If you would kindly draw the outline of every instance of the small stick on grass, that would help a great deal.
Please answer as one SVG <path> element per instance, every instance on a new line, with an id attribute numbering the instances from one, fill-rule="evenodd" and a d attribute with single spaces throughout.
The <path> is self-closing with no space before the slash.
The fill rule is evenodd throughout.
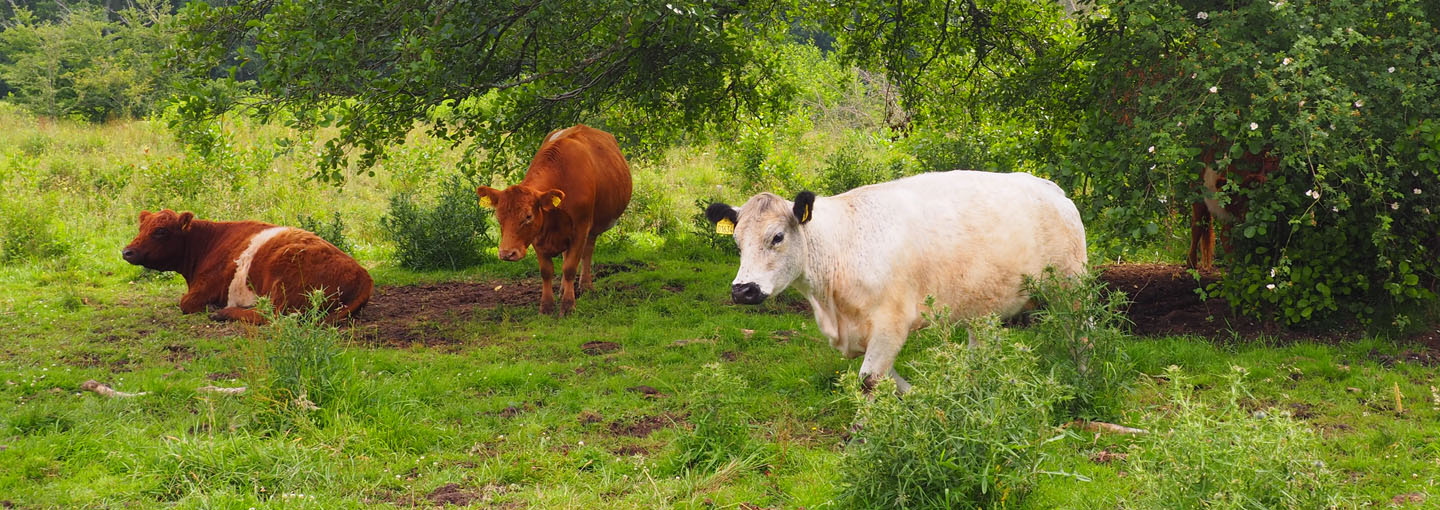
<path id="1" fill-rule="evenodd" d="M 196 392 L 207 393 L 215 393 L 231 395 L 236 395 L 244 393 L 248 388 L 244 386 L 238 387 L 219 387 L 212 385 L 208 385 L 197 388 Z"/>
<path id="2" fill-rule="evenodd" d="M 1110 433 L 1130 435 L 1135 434 L 1145 434 L 1149 432 L 1145 430 L 1110 423 L 1093 421 L 1076 420 L 1066 425 L 1082 429 L 1086 431 L 1100 433 Z"/>
<path id="3" fill-rule="evenodd" d="M 88 380 L 80 385 L 80 389 L 93 392 L 100 395 L 113 398 L 127 398 L 139 396 L 147 394 L 147 392 L 132 393 L 119 391 L 97 381 L 93 380 Z"/>
<path id="4" fill-rule="evenodd" d="M 1402 399 L 1402 394 L 1398 386 L 1398 382 L 1393 382 L 1393 390 L 1395 403 L 1396 413 L 1399 414 L 1404 414 L 1404 409 Z"/>

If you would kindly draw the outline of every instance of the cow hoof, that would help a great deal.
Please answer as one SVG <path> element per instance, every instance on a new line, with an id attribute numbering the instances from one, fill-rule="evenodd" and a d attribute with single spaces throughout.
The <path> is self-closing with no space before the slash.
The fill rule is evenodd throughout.
<path id="1" fill-rule="evenodd" d="M 540 313 L 544 315 L 551 315 L 556 312 L 555 308 L 553 304 L 542 304 L 540 308 Z"/>

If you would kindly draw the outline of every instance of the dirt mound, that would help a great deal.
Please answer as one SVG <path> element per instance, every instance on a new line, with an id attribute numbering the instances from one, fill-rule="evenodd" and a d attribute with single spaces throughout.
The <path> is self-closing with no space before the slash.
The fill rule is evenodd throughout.
<path id="1" fill-rule="evenodd" d="M 459 343 L 447 335 L 447 325 L 472 319 L 477 311 L 492 309 L 500 305 L 538 307 L 542 284 L 537 280 L 526 279 L 515 281 L 450 282 L 377 288 L 369 303 L 357 316 L 353 327 L 362 339 L 375 344 L 402 346 L 418 343 L 430 345 Z"/>

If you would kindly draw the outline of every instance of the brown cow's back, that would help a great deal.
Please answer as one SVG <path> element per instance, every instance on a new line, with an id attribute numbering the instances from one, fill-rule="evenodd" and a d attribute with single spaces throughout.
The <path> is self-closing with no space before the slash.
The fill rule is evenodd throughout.
<path id="1" fill-rule="evenodd" d="M 564 191 L 566 197 L 560 208 L 576 223 L 581 223 L 588 216 L 592 225 L 590 237 L 595 237 L 614 226 L 627 207 L 632 195 L 632 183 L 629 166 L 621 154 L 615 138 L 611 134 L 580 124 L 550 133 L 532 161 L 522 184 L 538 190 L 557 189 Z"/>

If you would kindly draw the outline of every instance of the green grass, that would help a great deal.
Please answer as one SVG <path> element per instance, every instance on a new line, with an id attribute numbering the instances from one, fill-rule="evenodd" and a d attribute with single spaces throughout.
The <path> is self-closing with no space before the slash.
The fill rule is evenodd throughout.
<path id="1" fill-rule="evenodd" d="M 437 322 L 456 343 L 381 348 L 340 332 L 340 395 L 316 412 L 295 411 L 253 392 L 237 396 L 196 393 L 198 386 L 265 385 L 266 352 L 261 331 L 179 314 L 176 304 L 185 284 L 175 275 L 145 273 L 121 261 L 117 253 L 133 234 L 135 213 L 148 204 L 152 178 L 125 165 L 185 156 L 153 121 L 90 127 L 38 122 L 0 105 L 0 122 L 23 126 L 0 134 L 0 187 L 46 220 L 70 247 L 65 255 L 0 264 L 0 499 L 21 508 L 357 508 L 428 505 L 435 490 L 455 483 L 482 508 L 661 508 L 824 507 L 838 494 L 844 432 L 856 414 L 841 378 L 855 378 L 860 360 L 845 360 L 824 342 L 793 292 L 757 309 L 731 305 L 726 294 L 737 261 L 678 229 L 665 236 L 639 230 L 650 223 L 688 223 L 693 201 L 721 185 L 726 198 L 744 198 L 715 169 L 723 164 L 714 148 L 676 149 L 657 161 L 636 163 L 637 190 L 647 190 L 656 212 L 630 218 L 596 250 L 598 263 L 632 263 L 637 269 L 598 279 L 596 292 L 580 296 L 575 314 L 562 319 L 538 315 L 538 306 L 503 306 L 457 323 Z M 1222 401 L 1232 364 L 1249 370 L 1243 405 L 1256 411 L 1289 411 L 1320 436 L 1320 458 L 1345 475 L 1343 489 L 1376 506 L 1388 506 L 1393 496 L 1418 492 L 1440 499 L 1440 397 L 1433 394 L 1440 368 L 1380 361 L 1406 348 L 1378 338 L 1358 338 L 1342 344 L 1217 343 L 1202 338 L 1123 339 L 1122 344 L 1142 374 L 1121 413 L 1123 424 L 1149 428 L 1164 422 L 1167 366 L 1180 365 L 1202 400 Z M 305 181 L 303 153 L 275 157 L 261 174 L 249 174 L 238 188 L 208 184 L 176 207 L 194 208 L 208 218 L 258 218 L 290 224 L 297 214 L 343 213 L 360 258 L 380 287 L 442 281 L 535 278 L 535 262 L 489 263 L 462 271 L 411 272 L 395 267 L 376 228 L 387 194 L 435 181 L 429 176 L 405 176 L 406 168 L 383 168 L 337 189 Z M 1047 445 L 1045 470 L 1085 476 L 1044 475 L 1022 508 L 1122 508 L 1135 489 L 1125 461 L 1095 463 L 1090 456 L 1105 448 L 1123 452 L 1135 445 L 1130 437 L 1081 435 Z M 714 362 L 750 389 L 735 397 L 761 461 L 739 459 L 712 470 L 666 470 L 697 409 L 695 375 Z M 144 396 L 110 400 L 78 389 L 89 378 Z M 236 129 L 238 151 L 283 134 L 263 126 Z M 56 179 L 70 167 L 74 176 L 129 174 L 125 185 L 108 189 L 86 178 Z M 621 349 L 596 356 L 579 349 L 589 341 L 616 342 Z M 913 341 L 901 356 L 901 372 L 927 341 Z M 806 139 L 817 152 L 836 146 L 821 134 Z M 1393 391 L 1399 387 L 1406 412 L 1396 413 Z M 626 433 L 647 424 L 658 427 L 647 435 Z M 630 389 L 642 385 L 659 390 L 654 397 Z"/>

